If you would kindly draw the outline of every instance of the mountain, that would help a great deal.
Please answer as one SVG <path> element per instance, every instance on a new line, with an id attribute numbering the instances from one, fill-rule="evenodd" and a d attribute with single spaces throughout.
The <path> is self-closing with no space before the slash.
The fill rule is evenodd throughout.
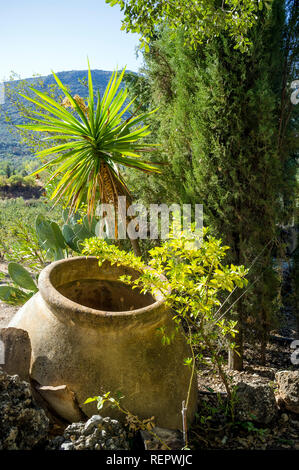
<path id="1" fill-rule="evenodd" d="M 21 124 L 25 122 L 7 97 L 4 104 L 0 106 L 0 162 L 4 160 L 9 161 L 14 166 L 18 166 L 23 161 L 32 158 L 30 150 L 21 143 L 21 139 L 17 131 L 12 125 Z M 58 72 L 57 75 L 63 84 L 67 86 L 73 95 L 77 94 L 83 97 L 88 96 L 88 90 L 83 83 L 87 83 L 87 70 L 77 71 L 70 71 Z M 52 75 L 31 78 L 23 80 L 16 80 L 5 83 L 6 96 L 9 96 L 8 89 L 15 90 L 19 89 L 24 86 L 32 86 L 43 91 L 51 89 L 56 83 Z M 99 90 L 102 95 L 111 76 L 112 71 L 92 70 L 93 85 L 95 90 Z M 7 117 L 12 121 L 10 125 L 7 121 Z"/>

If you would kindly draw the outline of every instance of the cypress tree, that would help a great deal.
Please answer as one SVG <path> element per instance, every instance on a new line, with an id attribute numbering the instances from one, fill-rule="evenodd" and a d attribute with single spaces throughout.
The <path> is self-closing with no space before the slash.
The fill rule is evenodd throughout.
<path id="1" fill-rule="evenodd" d="M 204 221 L 230 248 L 230 262 L 237 265 L 244 264 L 248 267 L 255 261 L 250 272 L 251 289 L 235 304 L 233 317 L 237 319 L 239 333 L 236 338 L 237 354 L 233 352 L 230 357 L 230 366 L 235 369 L 242 369 L 243 343 L 249 332 L 261 343 L 261 359 L 265 363 L 265 350 L 268 334 L 277 320 L 277 304 L 279 297 L 279 281 L 272 264 L 272 249 L 277 240 L 277 224 L 288 218 L 287 208 L 293 208 L 293 196 L 290 181 L 294 180 L 294 161 L 295 150 L 292 136 L 298 127 L 286 100 L 290 78 L 295 69 L 289 64 L 297 59 L 289 56 L 295 45 L 287 43 L 286 24 L 292 12 L 298 12 L 298 1 L 289 2 L 288 8 L 283 0 L 274 0 L 271 9 L 260 12 L 257 25 L 251 32 L 252 48 L 246 53 L 236 50 L 231 39 L 223 35 L 194 50 L 185 47 L 183 32 L 178 33 L 174 42 L 169 40 L 167 30 L 162 31 L 145 56 L 146 61 L 145 76 L 151 91 L 151 105 L 160 105 L 160 112 L 151 119 L 162 146 L 157 158 L 168 163 L 162 177 L 148 178 L 134 183 L 140 197 L 148 202 L 159 202 L 202 203 L 204 207 Z"/>

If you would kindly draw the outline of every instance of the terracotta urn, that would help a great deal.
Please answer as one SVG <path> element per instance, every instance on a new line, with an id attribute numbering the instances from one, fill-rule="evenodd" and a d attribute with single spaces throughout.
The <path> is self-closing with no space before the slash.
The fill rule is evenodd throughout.
<path id="1" fill-rule="evenodd" d="M 173 342 L 168 346 L 163 345 L 158 329 L 164 326 L 170 334 L 174 328 L 171 311 L 166 306 L 162 295 L 159 291 L 154 296 L 142 294 L 119 281 L 120 276 L 126 274 L 137 275 L 136 271 L 106 262 L 100 267 L 95 257 L 74 257 L 52 263 L 41 272 L 38 283 L 39 290 L 17 313 L 9 325 L 27 331 L 31 340 L 32 352 L 30 373 L 33 381 L 41 386 L 57 387 L 65 384 L 74 393 L 79 405 L 87 416 L 97 413 L 96 404 L 82 405 L 86 399 L 109 391 L 114 398 L 119 391 L 123 396 L 122 405 L 143 420 L 154 416 L 156 425 L 172 429 L 182 429 L 182 401 L 186 399 L 190 377 L 190 369 L 183 365 L 183 359 L 192 355 L 181 331 L 176 334 Z M 195 381 L 192 385 L 188 414 L 189 422 L 196 412 L 197 394 Z M 104 416 L 111 416 L 123 419 L 115 409 L 105 408 L 99 413 Z M 56 410 L 59 415 L 64 404 L 59 403 Z M 75 412 L 71 419 L 78 420 Z"/>

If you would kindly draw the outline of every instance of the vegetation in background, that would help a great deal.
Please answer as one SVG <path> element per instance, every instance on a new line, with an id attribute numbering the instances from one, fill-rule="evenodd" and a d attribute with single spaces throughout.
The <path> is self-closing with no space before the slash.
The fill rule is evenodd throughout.
<path id="1" fill-rule="evenodd" d="M 7 177 L 0 175 L 0 191 L 2 190 L 9 189 L 8 187 L 13 190 L 14 188 L 19 186 L 30 187 L 35 187 L 36 183 L 35 179 L 30 176 L 22 176 L 14 174 L 10 175 L 12 176 Z"/>
<path id="2" fill-rule="evenodd" d="M 35 124 L 18 126 L 22 129 L 50 135 L 44 139 L 49 142 L 56 141 L 62 141 L 59 145 L 55 144 L 41 150 L 37 154 L 44 164 L 36 172 L 50 171 L 50 179 L 55 185 L 50 198 L 62 202 L 71 215 L 77 211 L 82 203 L 87 204 L 87 212 L 89 217 L 93 216 L 98 202 L 110 204 L 117 208 L 119 196 L 126 196 L 128 206 L 131 200 L 131 195 L 120 172 L 120 167 L 127 167 L 136 169 L 146 173 L 159 173 L 158 166 L 150 162 L 140 160 L 140 153 L 153 151 L 153 145 L 149 146 L 142 142 L 143 138 L 149 134 L 148 126 L 142 124 L 151 112 L 146 114 L 132 115 L 128 119 L 123 119 L 124 113 L 130 109 L 132 102 L 126 103 L 127 95 L 127 89 L 120 89 L 125 70 L 118 76 L 117 71 L 112 75 L 103 96 L 97 93 L 97 102 L 95 102 L 91 72 L 89 67 L 88 78 L 89 95 L 87 105 L 82 97 L 77 95 L 73 97 L 55 74 L 53 74 L 58 86 L 63 92 L 65 97 L 62 103 L 57 102 L 46 94 L 36 89 L 30 88 L 38 98 L 36 100 L 25 95 L 21 96 L 35 105 L 36 110 L 32 110 L 29 117 Z M 136 252 L 140 253 L 136 241 L 132 239 L 132 245 Z M 40 112 L 47 111 L 47 115 Z M 71 111 L 66 110 L 71 107 Z"/>
<path id="3" fill-rule="evenodd" d="M 149 106 L 161 105 L 159 114 L 151 116 L 150 123 L 155 140 L 161 144 L 161 150 L 155 157 L 169 164 L 163 171 L 163 178 L 158 176 L 140 181 L 128 179 L 142 201 L 152 202 L 203 203 L 205 223 L 232 248 L 228 257 L 233 264 L 249 266 L 259 256 L 250 275 L 256 286 L 238 303 L 237 328 L 240 332 L 236 339 L 240 355 L 232 354 L 232 368 L 242 369 L 243 331 L 246 325 L 247 339 L 249 331 L 261 344 L 261 357 L 265 361 L 265 347 L 269 331 L 276 322 L 279 298 L 279 279 L 272 265 L 273 247 L 278 241 L 278 223 L 289 223 L 293 212 L 296 189 L 295 173 L 297 155 L 298 109 L 290 103 L 289 82 L 296 77 L 298 62 L 298 2 L 275 0 L 271 9 L 258 12 L 258 22 L 250 31 L 251 48 L 245 54 L 235 49 L 233 40 L 225 33 L 194 50 L 186 47 L 184 31 L 178 31 L 174 40 L 165 27 L 150 44 L 149 52 L 144 54 L 146 64 L 140 83 L 146 83 L 144 98 L 140 95 L 139 104 L 148 101 Z M 138 79 L 132 77 L 133 89 L 138 88 Z"/>
<path id="4" fill-rule="evenodd" d="M 38 270 L 43 266 L 45 261 L 37 237 L 34 222 L 39 214 L 49 217 L 61 225 L 62 220 L 60 208 L 51 209 L 49 202 L 46 198 L 34 199 L 25 201 L 21 196 L 20 198 L 0 200 L 0 257 L 8 261 L 13 261 L 23 263 L 32 270 Z"/>
<path id="5" fill-rule="evenodd" d="M 97 219 L 90 221 L 87 216 L 76 213 L 70 218 L 66 209 L 62 214 L 64 223 L 61 229 L 56 222 L 39 213 L 36 217 L 34 227 L 25 224 L 11 225 L 9 231 L 9 238 L 0 242 L 0 246 L 4 251 L 5 260 L 12 260 L 16 259 L 26 265 L 38 277 L 40 270 L 50 262 L 66 258 L 74 254 L 80 254 L 82 250 L 82 245 L 84 240 L 95 236 L 97 232 Z M 20 305 L 26 302 L 37 289 L 31 278 L 31 274 L 19 264 L 13 261 L 8 264 L 8 272 L 10 276 L 9 283 L 0 285 L 0 300 L 13 305 Z M 0 271 L 0 279 L 7 276 Z M 5 243 L 12 247 L 9 252 Z M 24 292 L 23 289 L 24 289 L 30 292 Z"/>
<path id="6" fill-rule="evenodd" d="M 17 124 L 24 124 L 31 108 L 19 94 L 20 92 L 29 96 L 34 96 L 28 87 L 33 86 L 41 91 L 48 93 L 52 98 L 59 99 L 59 90 L 52 75 L 46 76 L 36 76 L 32 78 L 22 79 L 13 73 L 9 80 L 5 82 L 5 102 L 0 107 L 0 166 L 2 161 L 10 162 L 11 170 L 23 176 L 23 171 L 27 171 L 26 167 L 28 162 L 35 162 L 36 167 L 38 162 L 33 156 L 43 143 L 40 136 L 28 133 L 16 128 Z M 75 71 L 59 72 L 57 75 L 63 82 L 73 95 L 78 94 L 85 97 L 86 89 L 86 84 L 87 70 Z M 102 95 L 111 76 L 111 72 L 96 70 L 92 70 L 95 85 Z"/>

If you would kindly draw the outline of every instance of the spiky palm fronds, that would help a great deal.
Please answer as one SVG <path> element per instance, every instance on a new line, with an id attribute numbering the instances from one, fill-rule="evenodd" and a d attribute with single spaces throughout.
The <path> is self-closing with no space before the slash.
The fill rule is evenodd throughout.
<path id="1" fill-rule="evenodd" d="M 54 145 L 37 153 L 42 160 L 50 158 L 36 173 L 46 170 L 52 170 L 51 179 L 57 179 L 58 183 L 50 198 L 58 200 L 62 199 L 71 212 L 76 211 L 82 202 L 86 202 L 89 214 L 93 213 L 98 196 L 101 201 L 116 204 L 118 195 L 125 195 L 129 198 L 129 191 L 119 171 L 119 166 L 130 167 L 147 173 L 160 172 L 157 164 L 140 160 L 140 153 L 153 150 L 154 145 L 149 146 L 139 142 L 150 133 L 147 126 L 143 124 L 148 115 L 155 111 L 134 116 L 124 121 L 123 116 L 130 108 L 134 100 L 125 105 L 128 93 L 126 89 L 120 89 L 125 70 L 118 75 L 117 70 L 113 73 L 102 97 L 97 92 L 97 104 L 94 100 L 94 92 L 90 67 L 88 62 L 88 82 L 89 94 L 87 106 L 83 99 L 77 95 L 73 97 L 53 71 L 54 78 L 65 96 L 62 104 L 58 103 L 46 94 L 31 87 L 37 99 L 22 95 L 26 99 L 32 102 L 36 107 L 30 118 L 35 124 L 18 126 L 28 130 L 50 134 L 45 140 L 58 140 L 64 142 L 58 145 Z"/>

